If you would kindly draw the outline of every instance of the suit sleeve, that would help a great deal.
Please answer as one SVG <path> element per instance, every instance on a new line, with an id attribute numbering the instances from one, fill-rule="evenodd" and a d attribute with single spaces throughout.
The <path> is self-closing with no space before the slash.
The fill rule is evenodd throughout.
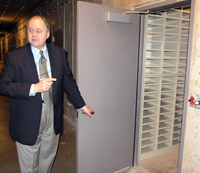
<path id="1" fill-rule="evenodd" d="M 30 83 L 26 83 L 19 81 L 18 82 L 17 76 L 20 73 L 16 70 L 18 70 L 15 64 L 14 58 L 12 58 L 8 55 L 10 54 L 8 52 L 5 56 L 5 62 L 2 73 L 0 75 L 0 95 L 1 95 L 14 98 L 23 99 L 30 99 L 29 94 L 30 89 L 31 85 Z M 16 57 L 15 59 L 17 59 Z"/>
<path id="2" fill-rule="evenodd" d="M 64 88 L 68 97 L 73 104 L 74 104 L 75 108 L 79 109 L 85 106 L 86 105 L 82 97 L 75 80 L 73 77 L 73 75 L 69 66 L 69 64 L 67 58 L 65 56 L 65 52 L 64 55 L 64 59 L 63 57 L 64 65 Z"/>

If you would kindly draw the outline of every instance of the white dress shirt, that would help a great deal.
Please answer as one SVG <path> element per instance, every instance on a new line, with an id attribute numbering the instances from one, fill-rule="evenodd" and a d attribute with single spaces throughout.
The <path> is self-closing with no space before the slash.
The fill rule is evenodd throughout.
<path id="1" fill-rule="evenodd" d="M 31 50 L 33 54 L 34 59 L 37 71 L 39 80 L 40 80 L 39 74 L 40 76 L 39 67 L 39 62 L 41 55 L 39 52 L 40 52 L 40 50 L 31 45 Z M 51 70 L 50 62 L 49 57 L 48 51 L 46 45 L 46 43 L 44 47 L 42 50 L 46 60 L 47 64 L 47 69 L 49 77 L 50 78 L 52 77 Z M 29 96 L 35 96 L 36 93 L 34 91 L 34 84 L 32 84 L 30 89 Z"/>

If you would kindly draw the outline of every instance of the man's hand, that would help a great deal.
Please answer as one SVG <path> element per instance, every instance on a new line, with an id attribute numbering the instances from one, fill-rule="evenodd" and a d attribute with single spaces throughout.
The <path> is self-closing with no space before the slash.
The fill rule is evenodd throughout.
<path id="1" fill-rule="evenodd" d="M 39 82 L 34 85 L 34 92 L 36 93 L 40 93 L 44 92 L 49 91 L 49 90 L 51 87 L 53 83 L 53 81 L 56 81 L 56 78 L 45 78 L 43 79 Z"/>
<path id="2" fill-rule="evenodd" d="M 91 119 L 92 115 L 93 113 L 94 115 L 94 110 L 86 106 L 82 109 L 84 115 L 90 117 Z"/>

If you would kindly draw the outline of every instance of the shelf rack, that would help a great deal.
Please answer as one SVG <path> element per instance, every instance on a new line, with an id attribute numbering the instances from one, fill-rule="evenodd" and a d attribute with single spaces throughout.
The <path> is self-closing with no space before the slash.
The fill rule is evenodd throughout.
<path id="1" fill-rule="evenodd" d="M 190 6 L 172 9 L 162 12 L 162 15 L 145 15 L 145 27 L 144 40 L 143 59 L 142 82 L 142 87 L 140 111 L 140 124 L 139 133 L 138 156 L 139 160 L 145 159 L 179 149 L 181 134 L 182 115 L 185 89 L 185 81 L 187 62 L 187 57 L 189 36 L 190 14 Z"/>

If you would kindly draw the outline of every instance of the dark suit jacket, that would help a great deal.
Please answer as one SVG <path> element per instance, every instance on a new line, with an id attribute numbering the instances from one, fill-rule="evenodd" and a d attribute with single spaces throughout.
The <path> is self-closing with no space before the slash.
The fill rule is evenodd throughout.
<path id="1" fill-rule="evenodd" d="M 30 86 L 40 81 L 39 80 L 30 44 L 24 46 L 6 54 L 4 68 L 0 76 L 0 93 L 1 95 L 10 97 L 9 127 L 10 136 L 15 140 L 23 144 L 28 145 L 34 145 L 37 139 L 40 124 L 42 105 L 41 93 L 38 93 L 34 96 L 29 96 Z M 64 50 L 58 47 L 53 45 L 47 44 L 51 67 L 52 77 L 57 79 L 57 81 L 53 82 L 52 89 L 53 100 L 54 110 L 54 126 L 55 134 L 59 134 L 63 128 L 63 88 L 64 88 L 71 102 L 73 102 L 76 108 L 80 108 L 85 105 L 84 101 L 81 96 L 66 59 L 65 52 Z"/>

